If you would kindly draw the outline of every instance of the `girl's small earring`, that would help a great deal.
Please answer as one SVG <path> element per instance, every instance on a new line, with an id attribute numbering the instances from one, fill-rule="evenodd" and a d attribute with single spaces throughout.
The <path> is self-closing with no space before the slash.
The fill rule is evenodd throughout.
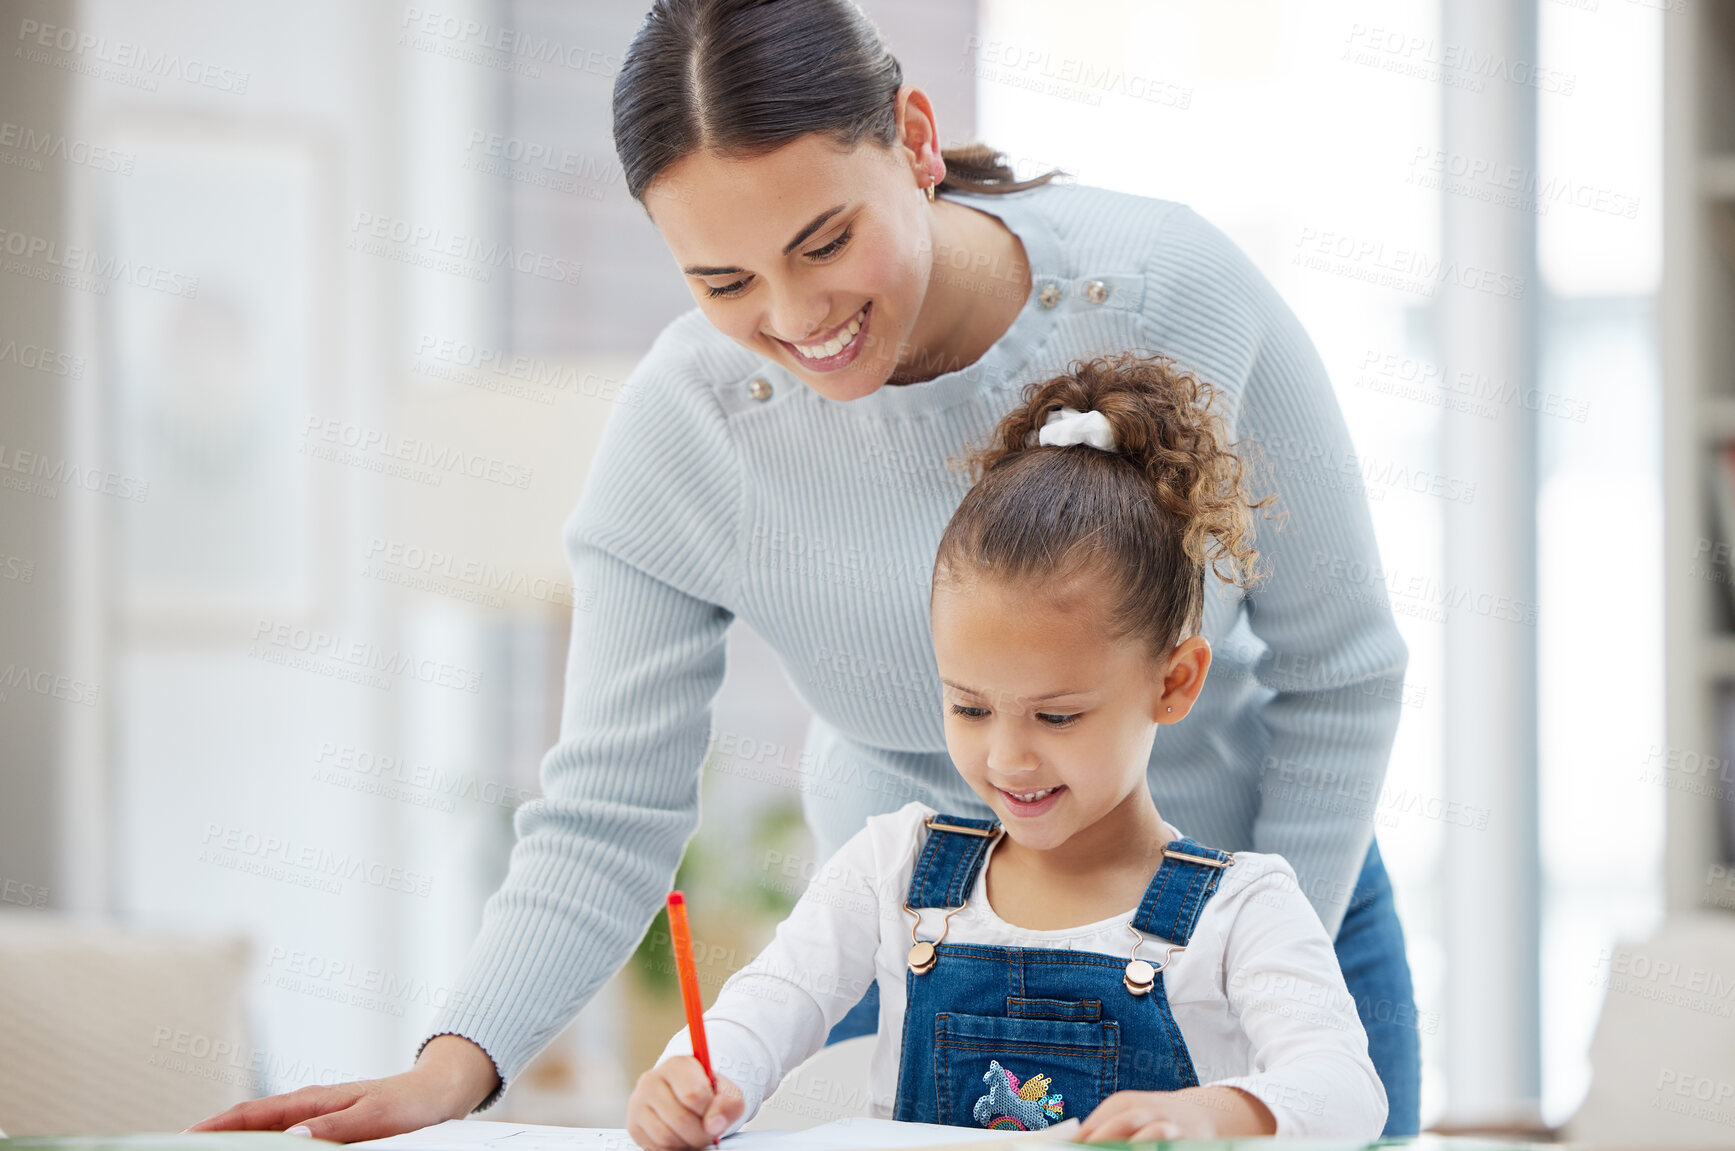
<path id="1" fill-rule="evenodd" d="M 930 181 L 925 190 L 927 199 L 930 203 L 934 201 L 936 197 L 934 183 Z"/>
<path id="2" fill-rule="evenodd" d="M 1166 712 L 1172 712 L 1172 707 L 1166 707 Z"/>

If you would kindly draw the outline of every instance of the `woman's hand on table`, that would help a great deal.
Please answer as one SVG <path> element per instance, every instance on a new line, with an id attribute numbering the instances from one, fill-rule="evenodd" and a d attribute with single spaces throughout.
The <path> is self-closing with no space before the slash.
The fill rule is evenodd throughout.
<path id="1" fill-rule="evenodd" d="M 414 1130 L 449 1119 L 465 1117 L 492 1092 L 499 1079 L 492 1060 L 478 1045 L 457 1035 L 441 1035 L 428 1042 L 411 1071 L 379 1079 L 303 1088 L 292 1092 L 241 1103 L 188 1128 L 192 1132 L 243 1130 L 289 1131 L 324 1140 L 348 1142 L 385 1137 Z"/>

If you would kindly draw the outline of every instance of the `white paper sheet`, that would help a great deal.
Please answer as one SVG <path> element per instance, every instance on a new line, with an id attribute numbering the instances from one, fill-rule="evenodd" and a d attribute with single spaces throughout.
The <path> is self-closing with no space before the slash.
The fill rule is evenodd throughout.
<path id="1" fill-rule="evenodd" d="M 723 1151 L 874 1151 L 880 1149 L 942 1148 L 983 1143 L 1026 1143 L 1039 1139 L 1044 1143 L 1066 1143 L 1080 1124 L 1074 1118 L 1040 1132 L 997 1131 L 863 1117 L 850 1117 L 805 1130 L 741 1132 L 722 1140 Z"/>
<path id="2" fill-rule="evenodd" d="M 852 1117 L 804 1130 L 773 1130 L 737 1133 L 722 1141 L 723 1151 L 876 1151 L 880 1149 L 944 1148 L 992 1143 L 1065 1143 L 1079 1127 L 1073 1118 L 1039 1133 L 1005 1132 L 927 1124 L 901 1123 L 884 1119 Z M 356 1148 L 377 1148 L 386 1151 L 635 1151 L 636 1146 L 624 1129 L 597 1129 L 519 1124 L 477 1120 L 452 1120 L 409 1133 L 349 1145 Z"/>
<path id="3" fill-rule="evenodd" d="M 636 1151 L 636 1145 L 623 1129 L 597 1129 L 523 1124 L 465 1119 L 448 1121 L 405 1134 L 350 1144 L 353 1148 L 376 1148 L 400 1151 Z"/>

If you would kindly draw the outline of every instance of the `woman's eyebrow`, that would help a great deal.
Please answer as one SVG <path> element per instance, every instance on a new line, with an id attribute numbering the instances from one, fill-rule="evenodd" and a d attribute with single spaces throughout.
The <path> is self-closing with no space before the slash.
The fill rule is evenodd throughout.
<path id="1" fill-rule="evenodd" d="M 833 216 L 845 210 L 848 204 L 840 204 L 819 214 L 793 239 L 784 248 L 782 253 L 786 255 L 820 228 Z"/>
<path id="2" fill-rule="evenodd" d="M 826 223 L 830 219 L 847 208 L 848 204 L 840 204 L 819 214 L 794 237 L 783 249 L 783 254 L 787 255 Z M 693 276 L 705 276 L 742 273 L 743 269 L 737 266 L 706 267 L 702 266 L 688 266 L 683 269 L 685 274 Z"/>
<path id="3" fill-rule="evenodd" d="M 719 267 L 688 266 L 683 269 L 685 274 L 692 276 L 707 276 L 729 274 L 738 274 L 742 272 L 741 268 L 733 266 Z"/>

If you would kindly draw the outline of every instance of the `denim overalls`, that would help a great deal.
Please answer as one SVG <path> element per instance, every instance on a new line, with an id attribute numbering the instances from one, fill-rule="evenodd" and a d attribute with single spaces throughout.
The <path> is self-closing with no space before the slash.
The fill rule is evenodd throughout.
<path id="1" fill-rule="evenodd" d="M 1192 1061 L 1168 1004 L 1160 971 L 1183 948 L 1232 855 L 1183 839 L 1171 842 L 1131 921 L 1125 956 L 1070 950 L 955 944 L 918 939 L 920 920 L 913 926 L 895 1119 L 989 1128 L 1039 1129 L 1069 1117 L 1083 1118 L 1118 1089 L 1173 1090 L 1199 1084 Z M 966 903 L 989 849 L 1002 832 L 997 822 L 940 815 L 926 821 L 930 833 L 914 870 L 905 909 L 945 908 L 947 919 Z M 1159 966 L 1135 956 L 1146 935 L 1156 935 L 1170 944 Z"/>

